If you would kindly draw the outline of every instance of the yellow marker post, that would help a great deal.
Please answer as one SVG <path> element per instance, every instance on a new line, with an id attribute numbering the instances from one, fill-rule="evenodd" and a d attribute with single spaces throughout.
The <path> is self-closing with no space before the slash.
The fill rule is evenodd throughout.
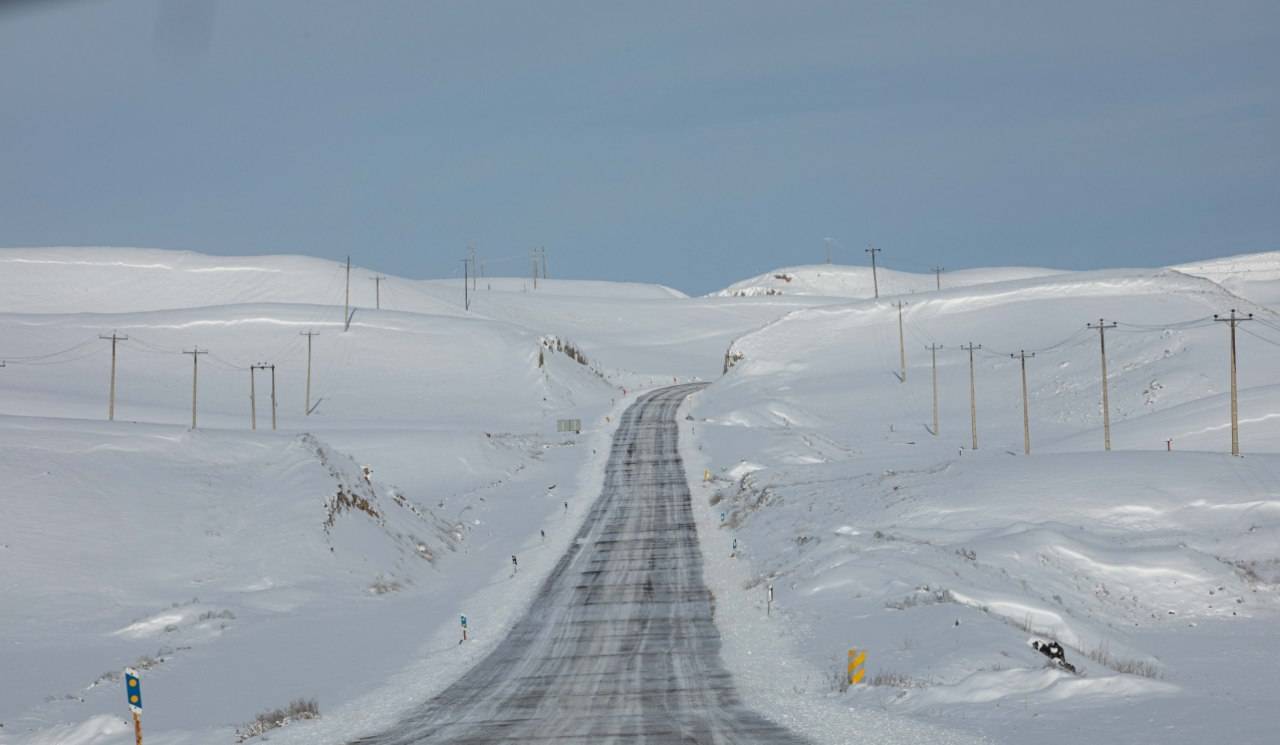
<path id="1" fill-rule="evenodd" d="M 704 482 L 709 482 L 713 479 L 711 473 L 709 469 L 704 469 Z"/>
<path id="2" fill-rule="evenodd" d="M 865 676 L 865 670 L 863 666 L 867 656 L 865 651 L 860 651 L 855 648 L 848 649 L 848 680 L 850 684 L 858 684 L 862 682 Z"/>

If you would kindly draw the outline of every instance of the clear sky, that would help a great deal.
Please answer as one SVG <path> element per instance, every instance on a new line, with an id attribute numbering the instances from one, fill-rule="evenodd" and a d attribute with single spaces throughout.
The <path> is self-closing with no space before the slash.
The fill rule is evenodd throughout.
<path id="1" fill-rule="evenodd" d="M 354 260 L 380 270 L 414 277 L 455 276 L 469 240 L 491 261 L 546 246 L 551 276 L 655 281 L 698 294 L 777 266 L 821 261 L 830 236 L 838 263 L 865 263 L 868 242 L 882 248 L 883 264 L 904 270 L 1019 263 L 1072 268 L 1165 264 L 1230 253 L 1280 249 L 1280 1 L 1211 1 L 761 2 L 750 0 L 607 2 L 330 2 L 322 0 L 0 0 L 0 245 L 116 245 L 181 248 L 221 254 L 298 253 Z M 527 259 L 491 263 L 489 273 L 523 273 Z"/>

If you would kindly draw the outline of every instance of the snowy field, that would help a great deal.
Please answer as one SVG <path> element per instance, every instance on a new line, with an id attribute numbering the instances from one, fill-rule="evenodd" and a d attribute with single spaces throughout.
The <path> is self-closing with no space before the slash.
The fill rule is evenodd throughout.
<path id="1" fill-rule="evenodd" d="M 824 743 L 917 741 L 922 731 L 1000 742 L 1194 742 L 1224 734 L 1239 743 L 1271 742 L 1280 675 L 1265 652 L 1280 642 L 1280 388 L 1272 373 L 1280 362 L 1280 258 L 1269 253 L 1171 268 L 1071 273 L 1039 269 L 974 269 L 935 277 L 880 270 L 877 301 L 865 267 L 784 268 L 699 299 L 650 284 L 479 278 L 467 312 L 460 280 L 385 280 L 376 305 L 371 269 L 352 267 L 351 328 L 343 331 L 344 266 L 306 257 L 229 258 L 137 249 L 9 249 L 0 254 L 0 473 L 7 484 L 0 534 L 0 669 L 19 672 L 0 681 L 0 743 L 131 743 L 118 673 L 127 664 L 143 667 L 148 743 L 234 743 L 236 727 L 295 698 L 317 698 L 322 717 L 271 733 L 272 742 L 337 743 L 378 728 L 460 675 L 516 620 L 598 493 L 612 425 L 636 391 L 684 380 L 716 380 L 688 403 L 682 441 L 729 667 L 758 710 Z M 1239 326 L 1242 459 L 1229 456 L 1228 328 L 1211 317 L 1234 308 L 1256 318 Z M 1107 331 L 1112 452 L 1103 452 L 1098 332 L 1084 326 L 1101 318 L 1121 324 Z M 1079 675 L 1051 667 L 1027 644 L 1029 637 L 1060 640 Z M 849 647 L 868 650 L 868 684 L 845 690 L 839 682 Z M 1032 455 L 1024 456 L 1018 351 L 1027 350 Z M 250 431 L 250 364 L 275 364 L 278 430 L 271 431 L 270 370 L 254 374 L 257 431 Z M 979 450 L 970 444 L 968 342 L 974 342 Z M 115 422 L 106 421 L 112 334 L 119 333 Z M 939 432 L 932 433 L 930 343 L 938 354 Z M 200 348 L 197 431 L 191 425 L 192 348 Z M 307 331 L 312 331 L 312 414 L 306 415 Z M 902 300 L 907 369 L 899 370 L 897 301 Z M 459 646 L 458 614 L 468 614 L 474 642 Z M 582 434 L 556 432 L 563 418 L 582 419 Z"/>

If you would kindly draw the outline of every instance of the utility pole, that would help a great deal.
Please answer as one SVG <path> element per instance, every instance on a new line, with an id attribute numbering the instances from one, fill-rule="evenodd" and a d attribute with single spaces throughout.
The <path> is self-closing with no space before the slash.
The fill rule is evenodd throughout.
<path id="1" fill-rule="evenodd" d="M 99 339 L 108 340 L 112 341 L 112 355 L 110 376 L 109 399 L 109 421 L 113 421 L 114 417 L 116 382 L 117 342 L 129 340 L 127 336 L 119 336 L 115 331 L 109 336 L 99 335 Z"/>
<path id="2" fill-rule="evenodd" d="M 468 241 L 467 248 L 471 271 L 471 290 L 475 291 L 477 289 L 476 284 L 478 281 L 478 271 L 477 248 L 476 244 L 472 241 Z"/>
<path id="3" fill-rule="evenodd" d="M 900 365 L 901 369 L 900 382 L 905 383 L 907 371 L 905 357 L 905 346 L 902 309 L 907 304 L 900 300 L 895 303 L 898 310 L 899 339 L 900 341 Z"/>
<path id="4" fill-rule="evenodd" d="M 271 400 L 272 422 L 272 429 L 274 432 L 277 428 L 277 407 L 275 365 L 271 363 L 270 367 L 271 373 Z"/>
<path id="5" fill-rule="evenodd" d="M 939 266 L 935 266 L 932 271 L 935 273 L 936 281 L 936 290 L 941 291 L 941 274 L 946 268 Z"/>
<path id="6" fill-rule="evenodd" d="M 262 362 L 250 365 L 251 377 L 251 428 L 256 431 L 256 409 L 255 386 L 255 378 L 254 374 L 257 369 L 271 370 L 271 396 L 272 426 L 273 432 L 276 428 L 277 423 L 276 416 L 277 404 L 275 378 L 275 365 Z"/>
<path id="7" fill-rule="evenodd" d="M 197 393 L 198 371 L 198 359 L 200 355 L 209 353 L 205 350 L 199 350 L 197 345 L 192 351 L 183 351 L 183 353 L 192 355 L 193 361 L 193 378 L 192 401 L 192 430 L 196 429 L 197 425 Z"/>
<path id="8" fill-rule="evenodd" d="M 1230 330 L 1230 393 L 1232 456 L 1240 456 L 1239 437 L 1237 383 L 1237 359 L 1236 328 L 1239 323 L 1252 320 L 1253 313 L 1238 316 L 1236 309 L 1231 309 L 1228 317 L 1224 318 L 1214 313 L 1214 321 L 1228 323 Z"/>
<path id="9" fill-rule="evenodd" d="M 546 252 L 545 247 L 540 247 L 539 250 L 541 260 L 542 276 L 544 280 L 548 278 L 546 258 Z"/>
<path id="10" fill-rule="evenodd" d="M 1105 329 L 1114 328 L 1118 325 L 1114 322 L 1108 324 L 1105 320 L 1100 318 L 1097 324 L 1088 323 L 1086 328 L 1096 328 L 1100 334 L 1101 367 L 1102 383 L 1102 400 L 1104 435 L 1104 450 L 1111 451 L 1111 432 L 1109 414 L 1109 406 L 1107 362 L 1105 343 Z"/>
<path id="11" fill-rule="evenodd" d="M 256 406 L 255 383 L 255 373 L 258 365 L 250 365 L 251 380 L 250 396 L 251 408 L 251 430 L 256 432 Z"/>
<path id="12" fill-rule="evenodd" d="M 469 303 L 470 281 L 469 273 L 470 265 L 470 260 L 465 258 L 461 260 L 464 265 L 464 310 L 469 310 Z"/>
<path id="13" fill-rule="evenodd" d="M 975 380 L 974 351 L 982 349 L 982 345 L 975 345 L 971 342 L 966 346 L 962 344 L 961 349 L 968 352 L 969 356 L 970 388 L 971 412 L 971 449 L 975 451 L 978 449 L 978 440 L 976 424 L 976 391 Z"/>
<path id="14" fill-rule="evenodd" d="M 937 437 L 939 430 L 938 399 L 937 371 L 936 362 L 936 351 L 943 348 L 943 345 L 931 344 L 927 348 L 931 353 L 932 375 L 933 399 L 933 435 Z"/>
<path id="15" fill-rule="evenodd" d="M 1031 451 L 1029 428 L 1028 395 L 1026 372 L 1026 358 L 1035 358 L 1035 353 L 1029 354 L 1021 350 L 1018 354 L 1011 354 L 1010 357 L 1020 359 L 1021 363 L 1022 394 L 1023 404 L 1024 436 L 1024 454 L 1029 455 Z"/>
<path id="16" fill-rule="evenodd" d="M 350 257 L 348 254 L 346 262 L 346 288 L 344 304 L 344 332 L 349 330 L 350 316 L 349 302 L 350 296 Z"/>
<path id="17" fill-rule="evenodd" d="M 309 416 L 311 412 L 311 378 L 312 356 L 312 338 L 320 333 L 309 330 L 304 332 L 298 332 L 302 335 L 307 337 L 307 365 L 305 395 L 305 416 Z"/>
<path id="18" fill-rule="evenodd" d="M 531 249 L 530 254 L 532 270 L 532 276 L 533 288 L 535 291 L 538 287 L 538 271 L 539 265 L 537 255 L 537 249 Z"/>
<path id="19" fill-rule="evenodd" d="M 375 282 L 375 308 L 380 310 L 380 283 L 387 278 L 381 275 L 377 275 L 369 278 Z"/>
<path id="20" fill-rule="evenodd" d="M 872 246 L 863 250 L 870 254 L 873 277 L 873 285 L 874 297 L 878 299 L 878 282 L 876 266 L 876 254 L 882 250 Z"/>

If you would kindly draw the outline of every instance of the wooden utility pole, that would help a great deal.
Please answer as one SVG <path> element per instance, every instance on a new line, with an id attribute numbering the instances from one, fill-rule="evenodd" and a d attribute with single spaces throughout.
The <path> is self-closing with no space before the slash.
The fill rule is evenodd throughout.
<path id="1" fill-rule="evenodd" d="M 1236 328 L 1239 323 L 1252 320 L 1253 313 L 1245 315 L 1237 315 L 1236 309 L 1231 309 L 1228 317 L 1221 317 L 1214 313 L 1214 321 L 1229 323 L 1230 332 L 1230 401 L 1232 452 L 1233 456 L 1240 456 L 1239 441 L 1239 433 L 1237 385 L 1237 357 Z"/>
<path id="2" fill-rule="evenodd" d="M 976 451 L 978 448 L 978 438 L 976 424 L 976 391 L 975 378 L 974 351 L 982 349 L 982 345 L 975 345 L 971 341 L 967 346 L 962 344 L 961 349 L 968 352 L 969 357 L 970 387 L 971 415 L 971 449 Z"/>
<path id="3" fill-rule="evenodd" d="M 256 408 L 255 385 L 255 374 L 256 369 L 271 370 L 271 399 L 272 421 L 272 429 L 276 430 L 276 413 L 277 405 L 275 379 L 275 365 L 262 362 L 250 365 L 251 377 L 251 428 L 256 431 Z"/>
<path id="4" fill-rule="evenodd" d="M 541 269 L 542 277 L 544 280 L 548 278 L 545 247 L 539 247 L 539 253 L 541 261 Z"/>
<path id="5" fill-rule="evenodd" d="M 196 429 L 197 425 L 197 395 L 198 373 L 198 359 L 200 355 L 209 353 L 205 350 L 199 350 L 198 346 L 189 351 L 183 351 L 183 353 L 192 355 L 193 361 L 193 377 L 192 400 L 192 430 Z"/>
<path id="6" fill-rule="evenodd" d="M 477 289 L 478 276 L 478 267 L 479 263 L 477 257 L 477 245 L 472 241 L 468 241 L 467 248 L 471 271 L 470 274 L 471 290 L 474 291 Z"/>
<path id="7" fill-rule="evenodd" d="M 531 249 L 530 254 L 532 270 L 532 276 L 533 288 L 535 291 L 538 287 L 538 274 L 539 264 L 537 256 L 537 249 Z"/>
<path id="8" fill-rule="evenodd" d="M 461 261 L 464 265 L 464 310 L 469 310 L 470 276 L 469 278 L 470 268 L 470 260 L 465 258 Z"/>
<path id="9" fill-rule="evenodd" d="M 1108 324 L 1105 320 L 1100 318 L 1097 324 L 1088 323 L 1086 328 L 1096 328 L 1100 334 L 1101 367 L 1102 383 L 1102 402 L 1104 433 L 1104 450 L 1111 451 L 1111 432 L 1109 414 L 1109 406 L 1107 362 L 1105 343 L 1105 329 L 1114 328 L 1118 325 L 1114 322 Z"/>
<path id="10" fill-rule="evenodd" d="M 936 278 L 936 290 L 940 291 L 941 287 L 941 273 L 945 270 L 944 267 L 936 266 L 932 268 Z"/>
<path id="11" fill-rule="evenodd" d="M 937 437 L 939 430 L 938 397 L 937 371 L 936 360 L 936 351 L 943 348 L 943 345 L 931 344 L 925 348 L 931 352 L 932 377 L 933 399 L 933 427 L 932 434 Z"/>
<path id="12" fill-rule="evenodd" d="M 307 365 L 305 395 L 305 416 L 309 416 L 311 412 L 311 378 L 312 356 L 312 339 L 320 333 L 309 330 L 304 332 L 298 332 L 302 335 L 307 337 Z"/>
<path id="13" fill-rule="evenodd" d="M 1029 400 L 1026 373 L 1026 359 L 1035 357 L 1035 353 L 1029 354 L 1021 350 L 1018 354 L 1011 354 L 1010 357 L 1020 359 L 1021 363 L 1022 396 L 1023 404 L 1024 440 L 1024 453 L 1029 455 L 1031 451 L 1029 428 L 1029 415 L 1028 406 Z"/>
<path id="14" fill-rule="evenodd" d="M 119 335 L 115 331 L 109 336 L 100 335 L 99 339 L 108 340 L 112 341 L 112 354 L 110 374 L 109 397 L 109 421 L 113 421 L 114 417 L 116 382 L 117 343 L 121 341 L 127 341 L 128 337 Z"/>
<path id="15" fill-rule="evenodd" d="M 905 383 L 907 371 L 905 357 L 905 348 L 904 331 L 902 309 L 907 304 L 900 300 L 895 303 L 898 310 L 898 318 L 900 349 L 900 365 L 901 369 L 900 382 Z"/>
<path id="16" fill-rule="evenodd" d="M 344 305 L 344 332 L 349 330 L 350 316 L 349 299 L 350 301 L 350 257 L 348 254 L 346 261 L 346 287 Z"/>
<path id="17" fill-rule="evenodd" d="M 251 430 L 256 431 L 256 405 L 255 382 L 255 373 L 258 365 L 251 365 L 249 369 L 251 374 L 250 403 L 251 401 Z"/>
<path id="18" fill-rule="evenodd" d="M 870 254 L 873 277 L 873 287 L 874 297 L 878 299 L 878 282 L 876 264 L 876 254 L 882 250 L 872 246 L 864 250 Z"/>
<path id="19" fill-rule="evenodd" d="M 380 283 L 386 279 L 386 277 L 381 275 L 378 275 L 368 278 L 375 281 L 375 309 L 380 309 Z"/>
<path id="20" fill-rule="evenodd" d="M 271 401 L 272 423 L 272 429 L 274 432 L 277 428 L 277 406 L 275 364 L 270 364 L 271 378 Z"/>

